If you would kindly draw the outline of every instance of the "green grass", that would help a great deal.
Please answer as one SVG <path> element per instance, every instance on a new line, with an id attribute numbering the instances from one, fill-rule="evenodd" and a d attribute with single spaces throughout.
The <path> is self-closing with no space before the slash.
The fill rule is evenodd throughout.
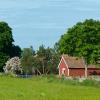
<path id="1" fill-rule="evenodd" d="M 65 81 L 59 79 L 55 79 L 50 77 L 35 77 L 28 79 L 19 78 L 15 78 L 4 76 L 0 76 L 0 100 L 100 100 L 100 87 L 90 86 L 85 86 L 77 84 L 77 83 Z"/>

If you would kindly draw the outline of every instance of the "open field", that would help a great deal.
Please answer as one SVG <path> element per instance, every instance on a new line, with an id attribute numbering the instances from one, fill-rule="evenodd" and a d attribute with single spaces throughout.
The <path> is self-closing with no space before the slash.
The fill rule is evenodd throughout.
<path id="1" fill-rule="evenodd" d="M 55 79 L 48 77 L 49 78 L 45 77 L 35 77 L 27 79 L 17 78 L 13 78 L 5 76 L 0 76 L 0 100 L 100 100 L 100 87 L 88 86 L 77 85 L 71 84 L 67 84 L 66 82 L 62 82 L 60 79 L 60 81 L 57 79 Z"/>

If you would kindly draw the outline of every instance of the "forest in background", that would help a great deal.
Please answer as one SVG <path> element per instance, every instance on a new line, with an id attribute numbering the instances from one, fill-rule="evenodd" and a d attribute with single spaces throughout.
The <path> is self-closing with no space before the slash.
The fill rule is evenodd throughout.
<path id="1" fill-rule="evenodd" d="M 46 49 L 44 45 L 40 45 L 39 49 L 36 51 L 34 51 L 34 47 L 31 46 L 28 48 L 21 49 L 19 46 L 14 45 L 14 41 L 11 27 L 5 22 L 0 22 L 0 70 L 1 72 L 5 70 L 3 69 L 6 68 L 6 71 L 16 73 L 21 73 L 21 70 L 23 74 L 39 74 L 37 75 L 46 74 L 44 75 L 52 73 L 54 74 L 58 73 L 58 69 L 57 69 L 60 58 L 62 54 L 68 54 L 69 56 L 73 56 L 82 57 L 86 60 L 87 64 L 94 64 L 98 66 L 100 69 L 100 21 L 98 20 L 88 19 L 83 22 L 79 22 L 74 25 L 73 27 L 69 28 L 65 34 L 61 36 L 58 42 L 56 42 L 53 48 L 47 47 Z M 15 66 L 14 68 L 15 64 L 10 65 L 10 62 L 14 60 L 15 60 L 17 59 L 13 57 L 19 57 L 19 61 L 18 59 L 16 60 L 20 63 L 16 64 L 16 68 Z M 8 63 L 6 63 L 8 59 L 9 62 Z M 15 59 L 12 59 L 13 58 Z M 10 60 L 11 59 L 13 60 Z"/>

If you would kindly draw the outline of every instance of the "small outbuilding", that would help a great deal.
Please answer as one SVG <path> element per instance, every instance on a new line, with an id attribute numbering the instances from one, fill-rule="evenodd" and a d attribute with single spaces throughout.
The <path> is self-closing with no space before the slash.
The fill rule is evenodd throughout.
<path id="1" fill-rule="evenodd" d="M 97 66 L 93 65 L 86 66 L 83 59 L 82 58 L 74 57 L 66 55 L 62 55 L 60 62 L 58 66 L 59 70 L 59 76 L 63 76 L 61 75 L 67 76 L 78 77 L 76 76 L 81 77 L 85 77 L 87 74 L 87 76 L 92 75 L 100 75 L 100 68 L 96 68 L 96 67 Z"/>

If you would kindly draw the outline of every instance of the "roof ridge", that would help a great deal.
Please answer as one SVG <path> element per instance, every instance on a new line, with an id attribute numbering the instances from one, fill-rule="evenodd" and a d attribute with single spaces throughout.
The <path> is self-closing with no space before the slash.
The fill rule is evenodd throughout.
<path id="1" fill-rule="evenodd" d="M 70 68 L 85 68 L 85 64 L 82 57 L 68 56 L 70 55 L 64 54 L 62 56 L 69 67 Z M 91 64 L 89 66 L 88 64 L 88 68 L 96 68 L 95 65 Z"/>

